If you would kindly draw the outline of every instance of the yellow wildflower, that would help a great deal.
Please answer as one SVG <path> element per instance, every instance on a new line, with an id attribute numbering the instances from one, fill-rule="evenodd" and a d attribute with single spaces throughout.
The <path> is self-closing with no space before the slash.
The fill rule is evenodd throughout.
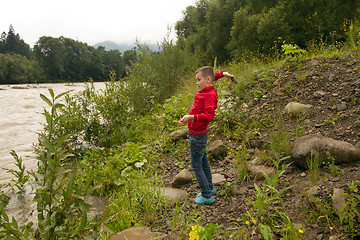
<path id="1" fill-rule="evenodd" d="M 301 232 L 301 234 L 305 232 L 304 231 L 300 229 L 298 230 L 300 234 Z"/>
<path id="2" fill-rule="evenodd" d="M 249 221 L 246 221 L 245 224 L 248 225 L 249 225 Z"/>
<path id="3" fill-rule="evenodd" d="M 198 225 L 194 225 L 196 226 L 192 226 L 192 230 L 189 234 L 189 240 L 199 240 L 199 234 L 202 230 L 203 227 L 202 227 Z"/>
<path id="4" fill-rule="evenodd" d="M 255 224 L 256 224 L 256 220 L 254 219 L 251 221 Z"/>

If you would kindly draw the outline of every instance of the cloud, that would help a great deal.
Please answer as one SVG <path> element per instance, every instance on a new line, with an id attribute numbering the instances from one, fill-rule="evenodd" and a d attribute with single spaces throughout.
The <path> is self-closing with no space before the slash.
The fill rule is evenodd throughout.
<path id="1" fill-rule="evenodd" d="M 162 40 L 168 31 L 167 27 L 170 26 L 173 28 L 176 21 L 181 20 L 182 12 L 187 6 L 195 4 L 196 0 L 155 0 L 151 1 L 145 0 L 109 0 L 95 1 L 73 0 L 52 1 L 38 0 L 13 0 L 2 3 L 2 13 L 0 16 L 0 31 L 7 33 L 8 29 L 11 24 L 24 41 L 33 46 L 40 36 L 48 36 L 57 37 L 62 36 L 71 38 L 91 45 L 101 41 L 110 40 L 119 43 L 134 43 L 137 37 L 142 41 L 155 43 Z"/>

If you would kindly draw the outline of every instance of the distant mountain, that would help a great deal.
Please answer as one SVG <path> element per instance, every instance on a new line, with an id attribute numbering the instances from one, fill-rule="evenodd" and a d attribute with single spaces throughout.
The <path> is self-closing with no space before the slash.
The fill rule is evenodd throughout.
<path id="1" fill-rule="evenodd" d="M 120 52 L 124 52 L 124 51 L 133 49 L 135 47 L 136 49 L 136 44 L 132 44 L 126 43 L 122 44 L 118 44 L 114 42 L 110 41 L 105 41 L 103 42 L 97 43 L 92 46 L 95 48 L 99 48 L 97 47 L 102 46 L 106 48 L 104 49 L 108 51 L 111 50 L 119 50 Z M 150 44 L 149 47 L 154 51 L 158 51 L 159 49 L 158 45 L 154 44 Z"/>

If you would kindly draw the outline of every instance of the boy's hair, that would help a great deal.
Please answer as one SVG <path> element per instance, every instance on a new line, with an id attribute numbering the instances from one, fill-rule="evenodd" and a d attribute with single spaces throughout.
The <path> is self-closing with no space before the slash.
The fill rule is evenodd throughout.
<path id="1" fill-rule="evenodd" d="M 209 75 L 211 78 L 211 82 L 214 82 L 215 78 L 215 76 L 213 68 L 209 66 L 205 66 L 200 68 L 196 71 L 196 75 L 197 73 L 201 73 L 203 77 L 207 78 Z"/>

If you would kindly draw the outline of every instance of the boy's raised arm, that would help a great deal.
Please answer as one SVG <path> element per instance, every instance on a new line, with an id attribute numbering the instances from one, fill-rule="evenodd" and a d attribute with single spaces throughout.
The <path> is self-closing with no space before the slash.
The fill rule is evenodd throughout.
<path id="1" fill-rule="evenodd" d="M 234 79 L 234 75 L 231 74 L 227 72 L 219 71 L 221 72 L 216 72 L 215 75 L 215 81 L 223 77 L 227 77 L 231 82 L 236 84 L 238 82 Z"/>

